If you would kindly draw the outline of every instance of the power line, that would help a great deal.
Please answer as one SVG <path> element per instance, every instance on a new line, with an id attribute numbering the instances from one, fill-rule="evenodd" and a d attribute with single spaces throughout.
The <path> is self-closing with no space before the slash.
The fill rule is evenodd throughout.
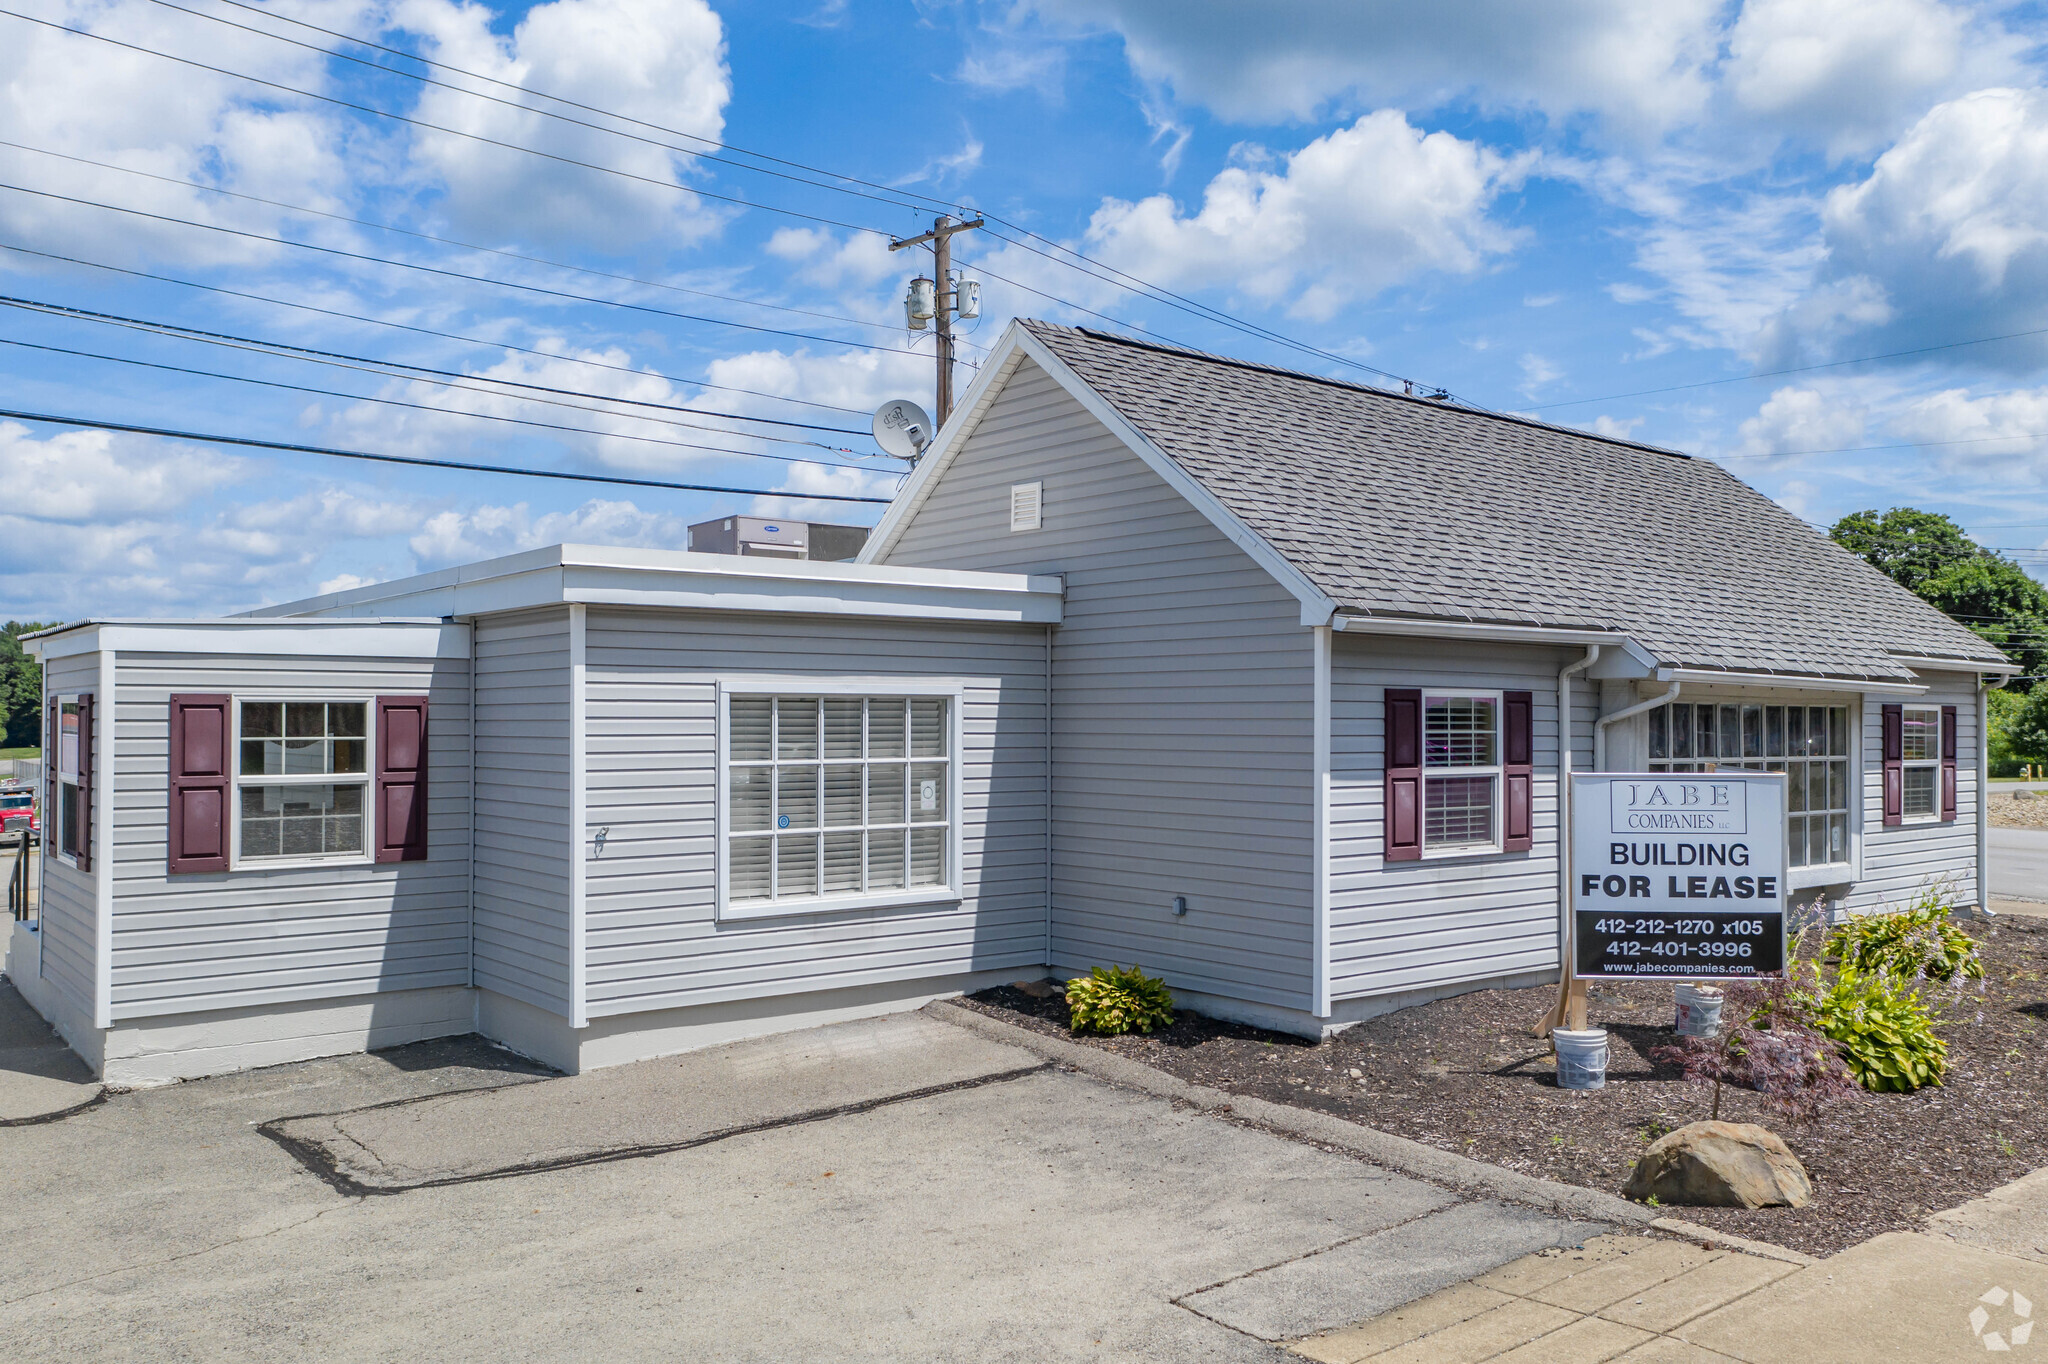
<path id="1" fill-rule="evenodd" d="M 798 167 L 839 180 L 863 185 L 870 189 L 880 189 L 892 197 L 885 198 L 857 190 L 846 189 L 843 185 L 826 184 L 768 170 L 740 162 L 731 161 L 689 148 L 676 147 L 671 144 L 656 142 L 618 129 L 590 123 L 585 120 L 571 118 L 550 110 L 536 109 L 531 106 L 507 100 L 478 91 L 470 90 L 412 72 L 402 71 L 315 44 L 306 43 L 274 33 L 171 3 L 167 0 L 153 0 L 157 4 L 206 20 L 267 37 L 273 40 L 367 67 L 383 73 L 398 76 L 498 104 L 546 117 L 557 119 L 596 131 L 653 145 L 682 154 L 699 156 L 731 167 L 772 175 L 835 192 L 848 194 L 897 207 L 914 208 L 927 207 L 936 201 L 926 199 L 922 196 L 909 196 L 888 187 L 880 186 L 868 181 L 777 158 L 735 147 L 730 144 L 720 143 L 691 134 L 648 123 L 593 106 L 549 94 L 450 65 L 333 30 L 326 29 L 281 15 L 259 10 L 252 6 L 241 4 L 236 0 L 223 0 L 236 7 L 252 13 L 264 13 L 267 17 L 280 19 L 306 29 L 319 32 L 338 39 L 414 61 L 434 69 L 445 70 L 473 79 L 484 81 L 502 88 L 516 90 L 521 93 L 582 109 L 605 117 L 656 129 L 674 136 L 686 137 L 720 149 L 734 151 L 744 155 Z M 999 217 L 994 220 L 1022 237 L 1040 242 L 1095 269 L 1085 269 L 1075 263 L 1031 246 L 1028 242 L 999 236 L 999 239 L 1033 253 L 1064 267 L 1125 289 L 1131 289 L 1156 302 L 1160 302 L 1203 320 L 1237 330 L 1264 340 L 1306 353 L 1334 363 L 1374 374 L 1412 386 L 1412 381 L 1386 370 L 1301 342 L 1265 327 L 1236 318 L 1219 310 L 1144 280 L 1134 275 L 1091 257 L 1075 248 L 1056 242 L 1026 228 Z M 810 215 L 796 214 L 792 211 L 759 204 L 753 201 L 718 195 L 692 187 L 672 186 L 676 188 L 685 188 L 708 197 L 751 207 L 764 208 L 774 212 L 790 213 L 800 217 L 810 217 L 814 221 L 825 221 L 834 226 L 846 227 L 850 230 L 872 232 L 877 230 L 816 218 Z M 359 106 L 309 92 L 296 90 L 292 87 L 281 86 L 237 73 L 223 71 L 221 73 L 291 91 L 313 98 L 325 100 L 352 108 L 359 108 L 376 115 L 408 122 L 420 122 L 365 106 Z M 1125 323 L 1057 296 L 1046 294 L 1029 286 L 1016 285 L 1058 303 L 1123 326 L 1134 326 L 1134 324 Z M 480 140 L 543 156 L 552 156 L 552 154 L 507 143 L 497 142 L 493 139 L 479 138 Z M 553 157 L 558 160 L 569 160 L 586 168 L 622 175 L 627 173 L 566 158 Z M 422 126 L 459 136 L 473 137 L 478 136 L 421 122 Z M 176 61 L 185 61 L 188 59 L 179 58 L 147 48 L 136 49 Z M 65 27 L 66 31 L 97 38 L 103 36 Z M 1135 329 L 1157 336 L 1162 334 L 1140 327 Z M 219 71 L 218 68 L 206 67 L 205 69 Z M 14 13 L 0 9 L 0 13 Z M 53 27 L 64 28 L 60 25 L 49 25 Z M 1003 282 L 1015 284 L 1014 280 Z M 1119 280 L 1128 282 L 1119 284 Z M 1445 392 L 1446 397 L 1452 396 Z"/>
<path id="2" fill-rule="evenodd" d="M 895 324 L 870 321 L 710 291 L 577 265 L 498 248 L 483 246 L 430 233 L 234 191 L 179 177 L 158 174 L 0 139 L 0 146 L 284 210 L 448 246 L 615 281 L 741 305 L 891 332 L 902 330 Z"/>
<path id="3" fill-rule="evenodd" d="M 666 189 L 872 235 L 888 235 L 874 228 L 771 205 L 654 178 L 452 128 L 178 56 L 147 47 L 1 8 L 0 15 L 116 46 L 120 48 L 298 96 L 420 128 Z"/>
<path id="4" fill-rule="evenodd" d="M 205 223 L 2 182 L 0 189 L 103 210 L 220 233 L 246 239 L 395 268 L 416 271 L 471 283 L 521 291 L 558 299 L 641 312 L 684 321 L 851 348 L 864 348 L 903 354 L 916 353 L 903 348 L 872 346 L 866 343 L 700 315 L 687 314 L 650 305 L 580 294 L 512 280 L 497 280 L 415 262 L 401 261 L 209 223 Z"/>
<path id="5" fill-rule="evenodd" d="M 0 241 L 0 249 L 54 261 L 316 314 L 470 345 L 493 348 L 637 376 L 659 378 L 671 383 L 862 416 L 868 415 L 858 409 L 679 376 L 518 345 L 509 342 L 472 337 L 318 306 L 54 253 Z M 749 421 L 771 422 L 779 419 L 746 417 Z"/>
<path id="6" fill-rule="evenodd" d="M 650 437 L 602 431 L 486 413 L 476 413 L 395 399 L 349 393 L 276 381 L 10 339 L 0 338 L 3 345 L 195 376 L 323 396 L 559 432 L 591 435 L 601 438 L 735 456 L 769 459 L 788 463 L 827 468 L 854 468 L 842 462 L 829 462 Z M 632 417 L 636 420 L 656 421 L 660 418 Z"/>
<path id="7" fill-rule="evenodd" d="M 1940 344 L 1906 350 L 1770 371 L 1592 398 L 1566 400 L 1519 409 L 1523 411 L 1540 411 L 1564 406 L 1613 401 L 1783 376 L 1876 361 L 1903 358 L 1957 348 L 2044 335 L 2048 335 L 2048 327 L 2006 334 Z"/>
<path id="8" fill-rule="evenodd" d="M 680 405 L 594 393 L 440 369 L 402 361 L 390 361 L 186 327 L 179 324 L 135 318 L 0 294 L 0 305 L 70 320 L 91 322 L 240 350 L 378 374 L 414 382 L 435 382 L 481 392 L 495 392 L 474 387 L 480 383 L 698 416 L 756 422 L 841 435 L 866 436 L 866 431 L 698 409 Z M 819 442 L 672 421 L 668 424 L 754 438 L 815 445 Z M 560 403 L 583 410 L 609 411 L 570 403 Z M 434 376 L 429 379 L 412 378 L 413 374 Z M 550 402 L 541 397 L 525 401 Z"/>
<path id="9" fill-rule="evenodd" d="M 92 419 L 0 409 L 0 419 L 155 436 L 196 442 L 414 466 L 584 482 L 746 496 L 781 497 L 797 500 L 877 504 L 888 504 L 894 499 L 851 495 L 688 484 L 659 480 L 489 465 L 357 451 L 158 428 Z"/>
<path id="10" fill-rule="evenodd" d="M 1715 457 L 1722 461 L 1792 457 L 1839 453 L 1871 452 L 1973 443 L 1985 443 L 2002 440 L 2041 439 L 2048 434 L 2019 432 L 1996 436 L 1901 442 L 1902 443 L 1798 451 L 1724 455 Z"/>
<path id="11" fill-rule="evenodd" d="M 412 62 L 661 133 L 700 142 L 709 147 L 786 165 L 879 192 L 869 193 L 726 159 L 707 151 L 673 145 L 472 90 L 319 46 L 164 0 L 152 0 L 163 7 L 378 71 L 528 112 L 742 170 L 914 211 L 931 212 L 935 206 L 958 210 L 959 206 L 907 194 L 896 188 L 756 152 L 507 81 L 234 0 L 221 0 L 236 8 Z"/>

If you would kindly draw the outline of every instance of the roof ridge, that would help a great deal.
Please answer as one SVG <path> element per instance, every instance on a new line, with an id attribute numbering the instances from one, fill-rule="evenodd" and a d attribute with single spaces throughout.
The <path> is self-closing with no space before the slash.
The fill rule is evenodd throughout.
<path id="1" fill-rule="evenodd" d="M 1710 464 L 1715 464 L 1683 451 L 1505 412 L 1396 392 L 1373 385 L 1201 350 L 1188 346 L 1158 342 L 1088 327 L 1070 327 L 1037 319 L 1019 319 L 1027 328 L 1042 328 L 1169 355 L 1181 356 L 1237 369 L 1289 377 L 1385 399 L 1413 404 L 1429 410 L 1475 416 L 1597 441 L 1622 448 Z"/>

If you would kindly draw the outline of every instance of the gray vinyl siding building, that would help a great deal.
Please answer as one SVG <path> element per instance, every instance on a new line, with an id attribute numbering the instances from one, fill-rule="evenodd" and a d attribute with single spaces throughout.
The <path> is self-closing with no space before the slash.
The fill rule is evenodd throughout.
<path id="1" fill-rule="evenodd" d="M 1072 973 L 1115 960 L 1165 972 L 1181 991 L 1298 1008 L 1309 995 L 1314 816 L 1311 729 L 1313 644 L 1294 598 L 1038 367 L 1026 360 L 1004 387 L 925 506 L 888 552 L 887 563 L 1060 575 L 1067 589 L 1064 618 L 1052 641 L 1055 818 L 1051 965 Z M 1043 530 L 1011 534 L 1008 486 L 1028 478 L 1044 482 Z M 1183 917 L 1171 912 L 1176 895 L 1192 907 Z"/>
<path id="2" fill-rule="evenodd" d="M 1113 336 L 1025 322 L 1008 329 L 853 564 L 563 545 L 205 622 L 84 622 L 32 637 L 52 698 L 93 696 L 95 856 L 80 864 L 45 845 L 42 919 L 13 928 L 7 969 L 27 998 L 111 1081 L 138 1084 L 474 1030 L 570 1071 L 888 1009 L 1017 979 L 1133 962 L 1166 979 L 1183 1007 L 1311 1037 L 1458 990 L 1546 984 L 1561 972 L 1572 772 L 1786 771 L 1792 898 L 1843 915 L 1898 905 L 1937 883 L 1982 906 L 1984 691 L 2017 670 L 2003 655 L 1708 462 L 1634 443 Z M 336 729 L 325 770 L 244 773 L 238 725 L 276 701 L 372 708 L 364 759 Z M 318 852 L 268 853 L 241 838 L 270 803 L 330 810 Z M 328 786 L 362 788 L 359 818 Z"/>

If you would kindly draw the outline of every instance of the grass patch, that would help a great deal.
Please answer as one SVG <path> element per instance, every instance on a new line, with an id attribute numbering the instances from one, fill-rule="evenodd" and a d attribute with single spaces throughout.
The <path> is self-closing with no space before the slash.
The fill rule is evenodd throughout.
<path id="1" fill-rule="evenodd" d="M 41 757 L 41 751 L 39 747 L 0 747 L 0 760 L 19 759 L 39 761 Z"/>

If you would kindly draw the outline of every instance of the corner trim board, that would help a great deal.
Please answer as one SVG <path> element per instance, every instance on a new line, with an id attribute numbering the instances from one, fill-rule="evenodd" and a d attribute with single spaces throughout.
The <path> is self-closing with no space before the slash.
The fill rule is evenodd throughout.
<path id="1" fill-rule="evenodd" d="M 571 1026 L 579 1029 L 587 1026 L 587 773 L 587 607 L 580 603 L 569 604 L 570 726 L 570 964 Z"/>

